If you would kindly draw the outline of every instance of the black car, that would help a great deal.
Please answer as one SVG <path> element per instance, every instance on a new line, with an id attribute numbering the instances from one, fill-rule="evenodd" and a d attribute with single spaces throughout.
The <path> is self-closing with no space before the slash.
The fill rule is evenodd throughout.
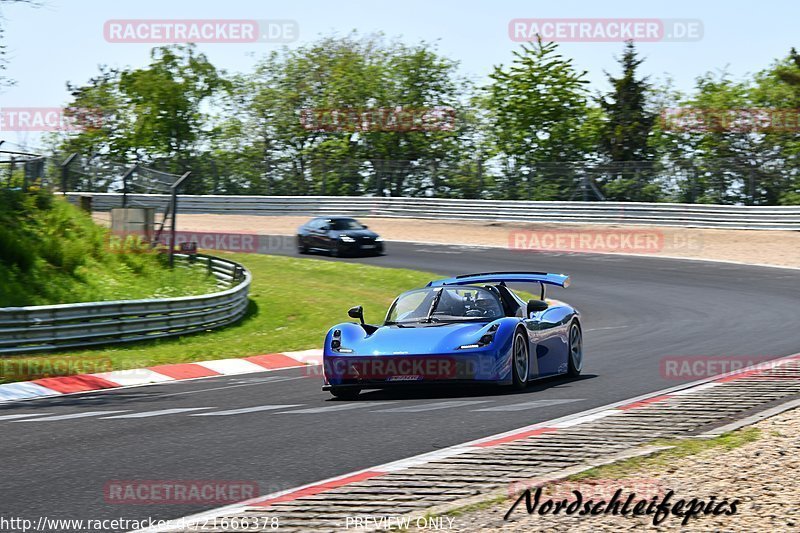
<path id="1" fill-rule="evenodd" d="M 299 253 L 307 253 L 313 250 L 325 251 L 334 256 L 362 253 L 382 254 L 384 250 L 384 243 L 381 237 L 353 218 L 349 217 L 331 216 L 327 217 L 318 217 L 311 220 L 298 229 L 297 240 Z"/>

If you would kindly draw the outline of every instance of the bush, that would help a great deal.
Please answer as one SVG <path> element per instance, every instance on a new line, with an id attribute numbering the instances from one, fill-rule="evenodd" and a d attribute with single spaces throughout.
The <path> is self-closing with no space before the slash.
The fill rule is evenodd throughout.
<path id="1" fill-rule="evenodd" d="M 27 192 L 0 190 L 0 297 L 0 307 L 10 306 L 41 305 L 87 301 L 150 298 L 167 292 L 174 296 L 201 294 L 214 290 L 214 281 L 203 272 L 182 270 L 178 272 L 169 269 L 159 254 L 153 253 L 148 244 L 135 237 L 119 243 L 115 250 L 108 230 L 94 223 L 90 216 L 64 200 L 44 191 Z"/>
<path id="2" fill-rule="evenodd" d="M 35 246 L 28 239 L 22 239 L 4 227 L 0 225 L 0 263 L 12 268 L 15 267 L 23 272 L 29 271 L 33 266 L 36 256 Z"/>

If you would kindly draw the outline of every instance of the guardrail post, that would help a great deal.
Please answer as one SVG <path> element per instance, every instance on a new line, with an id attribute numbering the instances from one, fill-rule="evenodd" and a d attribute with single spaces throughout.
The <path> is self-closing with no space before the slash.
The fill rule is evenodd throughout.
<path id="1" fill-rule="evenodd" d="M 61 184 L 62 194 L 66 197 L 68 186 L 68 168 L 72 161 L 79 155 L 76 153 L 72 153 L 61 165 Z"/>
<path id="2" fill-rule="evenodd" d="M 483 174 L 483 159 L 479 157 L 477 164 L 478 189 L 478 198 L 483 198 L 484 181 Z"/>
<path id="3" fill-rule="evenodd" d="M 122 207 L 125 208 L 127 207 L 127 196 L 129 191 L 128 182 L 130 177 L 133 173 L 138 168 L 138 164 L 134 164 L 130 169 L 128 169 L 122 177 L 123 183 L 123 190 Z"/>
<path id="4" fill-rule="evenodd" d="M 175 239 L 178 201 L 177 194 L 178 190 L 183 183 L 189 176 L 192 172 L 185 172 L 171 187 L 171 208 L 172 214 L 170 236 L 169 259 L 169 264 L 171 268 L 174 266 L 174 257 Z"/>

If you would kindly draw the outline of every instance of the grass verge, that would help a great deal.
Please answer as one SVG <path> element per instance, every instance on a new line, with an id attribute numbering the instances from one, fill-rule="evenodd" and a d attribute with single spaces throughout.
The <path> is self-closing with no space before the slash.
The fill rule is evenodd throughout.
<path id="1" fill-rule="evenodd" d="M 201 271 L 170 270 L 162 254 L 153 253 L 149 247 L 133 241 L 115 242 L 108 230 L 95 224 L 88 214 L 46 191 L 26 193 L 15 190 L 0 189 L 0 307 L 10 307 L 130 299 L 161 298 L 202 294 L 215 291 L 215 280 Z"/>
<path id="2" fill-rule="evenodd" d="M 363 305 L 366 321 L 381 322 L 393 299 L 403 291 L 421 286 L 438 276 L 433 274 L 401 269 L 384 268 L 352 263 L 261 255 L 214 252 L 243 264 L 253 273 L 249 310 L 240 322 L 222 329 L 175 338 L 140 342 L 128 345 L 111 346 L 77 351 L 73 350 L 26 357 L 17 356 L 0 358 L 0 383 L 28 380 L 46 376 L 144 367 L 162 364 L 246 356 L 285 351 L 319 348 L 328 328 L 337 323 L 350 320 L 345 312 L 354 305 Z"/>
<path id="3" fill-rule="evenodd" d="M 642 457 L 635 457 L 607 465 L 589 469 L 567 478 L 570 482 L 587 479 L 621 479 L 633 472 L 655 468 L 661 468 L 676 464 L 677 460 L 690 455 L 694 455 L 712 449 L 731 450 L 759 439 L 761 430 L 752 427 L 738 430 L 708 439 L 700 438 L 661 440 L 649 443 L 653 446 L 669 446 L 669 449 L 650 455 Z"/>

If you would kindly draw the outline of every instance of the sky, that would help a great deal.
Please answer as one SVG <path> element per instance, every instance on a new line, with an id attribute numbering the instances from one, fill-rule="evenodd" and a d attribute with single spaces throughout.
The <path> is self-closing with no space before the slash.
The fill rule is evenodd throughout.
<path id="1" fill-rule="evenodd" d="M 434 42 L 440 54 L 459 62 L 460 73 L 480 84 L 497 64 L 508 64 L 519 45 L 509 34 L 509 22 L 515 19 L 533 19 L 543 25 L 542 19 L 632 19 L 689 20 L 702 34 L 684 41 L 641 42 L 637 45 L 645 61 L 640 70 L 656 81 L 671 77 L 677 89 L 689 91 L 697 77 L 709 71 L 727 70 L 736 79 L 765 68 L 777 58 L 784 57 L 792 46 L 800 48 L 797 29 L 800 1 L 640 1 L 432 0 L 282 0 L 39 0 L 40 8 L 0 2 L 7 64 L 6 76 L 16 81 L 16 85 L 0 92 L 0 109 L 61 107 L 68 102 L 67 81 L 81 85 L 98 72 L 98 66 L 135 67 L 146 66 L 153 43 L 110 42 L 104 28 L 109 21 L 150 20 L 224 20 L 290 21 L 295 32 L 287 46 L 293 47 L 335 34 L 381 32 L 409 43 Z M 587 70 L 592 91 L 608 90 L 604 72 L 618 73 L 616 60 L 622 52 L 622 42 L 593 42 L 562 42 L 559 47 L 564 55 L 573 59 L 578 70 Z M 273 42 L 217 43 L 197 45 L 217 67 L 232 72 L 248 71 L 259 57 L 284 45 Z M 6 130 L 0 134 L 7 142 L 34 148 L 39 142 L 39 133 Z M 610 28 L 606 21 L 592 25 Z"/>

